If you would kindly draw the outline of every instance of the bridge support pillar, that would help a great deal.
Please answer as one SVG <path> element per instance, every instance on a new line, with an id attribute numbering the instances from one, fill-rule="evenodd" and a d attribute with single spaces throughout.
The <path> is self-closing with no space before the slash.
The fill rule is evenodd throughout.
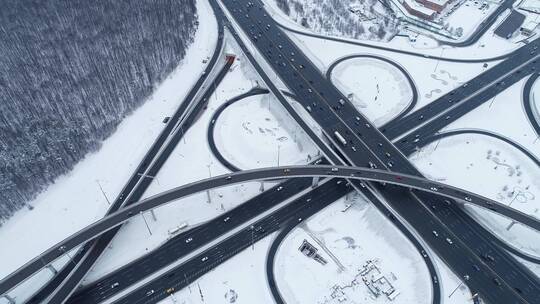
<path id="1" fill-rule="evenodd" d="M 506 228 L 507 232 L 508 231 L 516 224 L 516 221 L 512 221 Z"/>
<path id="2" fill-rule="evenodd" d="M 312 186 L 312 188 L 316 188 L 318 185 L 320 177 L 316 176 L 317 177 L 313 177 L 312 184 L 311 188 Z"/>
<path id="3" fill-rule="evenodd" d="M 13 298 L 6 294 L 4 294 L 3 297 L 7 300 L 9 304 L 16 304 L 15 300 Z"/>
<path id="4" fill-rule="evenodd" d="M 58 272 L 54 266 L 50 264 L 45 267 L 50 270 L 53 275 L 56 275 Z"/>
<path id="5" fill-rule="evenodd" d="M 262 181 L 260 182 L 260 186 L 259 190 L 260 192 L 264 192 L 264 181 Z"/>

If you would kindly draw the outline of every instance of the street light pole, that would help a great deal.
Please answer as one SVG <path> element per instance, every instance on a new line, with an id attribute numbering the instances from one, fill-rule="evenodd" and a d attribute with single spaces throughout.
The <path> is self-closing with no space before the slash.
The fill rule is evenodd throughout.
<path id="1" fill-rule="evenodd" d="M 464 281 L 460 281 L 460 282 L 456 288 L 452 291 L 448 297 L 449 299 L 464 283 Z M 466 281 L 468 281 L 470 277 L 468 276 L 470 275 L 464 275 L 465 282 Z"/>
<path id="2" fill-rule="evenodd" d="M 280 145 L 278 145 L 277 161 L 277 165 L 279 168 L 280 162 Z"/>
<path id="3" fill-rule="evenodd" d="M 143 219 L 148 231 L 151 236 L 152 234 L 152 233 L 148 224 L 144 215 L 142 211 L 141 210 L 140 214 Z"/>
<path id="4" fill-rule="evenodd" d="M 101 185 L 99 182 L 100 181 L 96 179 L 96 183 L 97 183 L 102 193 L 105 198 L 106 202 L 107 200 L 108 205 L 112 205 L 111 204 L 108 198 Z"/>

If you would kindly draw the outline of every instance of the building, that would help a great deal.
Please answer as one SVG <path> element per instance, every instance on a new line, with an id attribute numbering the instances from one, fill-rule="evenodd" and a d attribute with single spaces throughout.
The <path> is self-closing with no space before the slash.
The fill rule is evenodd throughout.
<path id="1" fill-rule="evenodd" d="M 531 21 L 528 22 L 520 28 L 520 30 L 523 35 L 530 36 L 534 34 L 534 32 L 538 25 L 538 23 Z"/>
<path id="2" fill-rule="evenodd" d="M 423 19 L 431 21 L 434 20 L 437 13 L 433 10 L 429 8 L 423 6 L 417 3 L 413 0 L 400 0 L 400 1 L 403 6 L 407 11 L 410 14 Z"/>
<path id="3" fill-rule="evenodd" d="M 300 247 L 299 246 L 299 251 L 306 256 L 312 259 L 313 259 L 323 265 L 327 264 L 327 261 L 321 256 L 317 253 L 318 249 L 314 247 L 311 243 L 304 239 Z"/>
<path id="4" fill-rule="evenodd" d="M 510 14 L 497 28 L 494 32 L 497 36 L 508 39 L 519 29 L 525 20 L 526 16 L 514 10 Z"/>
<path id="5" fill-rule="evenodd" d="M 452 0 L 416 0 L 416 2 L 420 3 L 427 8 L 428 8 L 440 14 L 441 12 Z"/>

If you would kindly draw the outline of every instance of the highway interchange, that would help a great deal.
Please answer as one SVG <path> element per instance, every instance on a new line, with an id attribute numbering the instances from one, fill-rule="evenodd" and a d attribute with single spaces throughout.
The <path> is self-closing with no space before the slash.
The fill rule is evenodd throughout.
<path id="1" fill-rule="evenodd" d="M 407 221 L 454 271 L 461 275 L 471 274 L 473 265 L 482 270 L 466 283 L 471 290 L 479 292 L 489 303 L 534 303 L 539 292 L 538 278 L 493 242 L 494 236 L 471 219 L 454 200 L 481 205 L 507 214 L 523 223 L 539 228 L 536 221 L 528 216 L 514 212 L 496 202 L 447 186 L 425 180 L 406 158 L 419 148 L 432 142 L 436 133 L 446 126 L 516 82 L 536 71 L 537 40 L 505 56 L 506 60 L 462 86 L 409 115 L 401 115 L 378 130 L 350 104 L 346 98 L 321 73 L 268 15 L 260 2 L 238 1 L 211 1 L 219 21 L 220 34 L 218 46 L 222 44 L 222 21 L 231 32 L 272 92 L 323 152 L 326 160 L 335 166 L 269 169 L 265 173 L 245 171 L 210 180 L 193 187 L 194 192 L 252 179 L 299 176 L 304 178 L 286 180 L 286 191 L 276 191 L 277 186 L 260 195 L 269 195 L 274 205 L 295 195 L 301 195 L 282 213 L 278 210 L 258 222 L 254 227 L 263 227 L 255 233 L 251 230 L 243 230 L 200 255 L 177 267 L 172 273 L 186 273 L 186 277 L 171 275 L 170 271 L 121 299 L 115 303 L 152 303 L 167 295 L 165 286 L 183 287 L 195 278 L 246 247 L 252 242 L 284 226 L 293 227 L 290 220 L 298 217 L 305 218 L 354 189 L 362 193 L 414 240 L 414 236 L 401 224 L 401 220 Z M 197 235 L 190 246 L 184 246 L 187 234 L 155 251 L 162 256 L 162 262 L 155 261 L 156 255 L 144 257 L 130 264 L 149 263 L 148 270 L 130 278 L 127 266 L 92 287 L 86 288 L 70 299 L 69 303 L 92 303 L 113 293 L 108 284 L 118 279 L 129 285 L 199 247 L 252 217 L 263 199 L 257 196 L 249 204 L 245 204 L 214 220 L 215 228 L 205 225 L 185 233 Z M 178 189 L 168 192 L 155 201 L 144 200 L 137 203 L 145 188 L 127 198 L 122 195 L 116 201 L 129 201 L 130 207 L 119 205 L 93 227 L 101 227 L 71 242 L 54 247 L 50 255 L 40 256 L 47 263 L 79 244 L 92 239 L 142 211 L 150 209 L 178 198 Z M 247 36 L 272 68 L 311 115 L 325 131 L 326 139 L 318 138 L 288 103 L 284 96 L 271 81 L 245 44 Z M 86 255 L 81 264 L 86 267 L 77 267 L 78 278 L 71 279 L 49 298 L 50 303 L 61 303 L 68 298 L 115 233 L 107 232 L 93 255 Z M 309 189 L 312 180 L 304 177 L 317 175 L 346 178 L 349 182 L 338 183 L 322 181 L 320 186 L 303 195 L 298 193 Z M 431 235 L 434 230 L 455 240 L 453 247 Z M 145 158 L 137 172 L 146 172 L 150 161 L 158 151 L 153 151 L 150 158 Z M 339 143 L 333 135 L 336 130 L 348 140 L 346 145 Z M 23 278 L 41 267 L 36 261 L 34 268 L 20 274 Z M 135 186 L 131 180 L 122 193 L 130 193 Z M 361 177 L 388 184 L 354 181 Z M 378 168 L 389 171 L 363 170 L 353 166 Z M 173 255 L 164 248 L 184 248 Z M 318 204 L 306 204 L 305 197 L 309 195 Z M 145 295 L 149 290 L 162 290 L 149 298 Z M 375 194 L 382 195 L 389 206 L 378 200 Z M 493 257 L 493 261 L 485 261 L 486 253 Z M 214 65 L 217 51 L 207 71 Z M 427 192 L 423 193 L 410 189 L 415 187 Z M 409 205 L 415 208 L 404 207 L 404 197 Z M 205 256 L 209 258 L 205 264 L 200 260 Z M 440 194 L 447 195 L 449 199 L 441 199 Z M 390 209 L 400 217 L 397 221 Z M 230 226 L 223 221 L 230 217 Z M 2 292 L 7 290 L 1 280 Z M 434 304 L 439 301 L 435 291 Z M 186 114 L 186 108 L 176 112 Z M 223 71 L 217 79 L 225 77 Z M 162 164 L 167 158 L 159 158 Z M 391 186 L 391 182 L 402 186 Z"/>

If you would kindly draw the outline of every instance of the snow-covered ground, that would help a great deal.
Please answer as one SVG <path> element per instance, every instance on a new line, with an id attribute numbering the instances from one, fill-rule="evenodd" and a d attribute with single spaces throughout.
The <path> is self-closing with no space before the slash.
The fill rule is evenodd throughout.
<path id="1" fill-rule="evenodd" d="M 216 121 L 215 137 L 217 146 L 224 156 L 228 160 L 240 169 L 245 169 L 283 165 L 304 164 L 317 153 L 317 149 L 304 132 L 293 120 L 273 95 L 267 94 L 248 97 L 233 104 L 223 111 Z"/>
<path id="2" fill-rule="evenodd" d="M 381 295 L 376 299 L 371 294 L 362 280 L 360 273 L 367 262 L 372 260 L 389 282 L 400 293 L 393 302 L 398 303 L 431 303 L 432 288 L 431 279 L 423 258 L 401 233 L 373 206 L 357 195 L 341 199 L 309 219 L 289 234 L 278 249 L 275 265 L 277 284 L 282 295 L 287 303 L 390 303 L 386 296 Z M 328 263 L 324 265 L 303 255 L 299 250 L 304 239 L 317 248 L 318 252 Z M 332 294 L 336 297 L 339 293 L 344 302 L 339 302 L 338 298 L 332 299 Z M 353 205 L 345 211 L 348 204 Z"/>
<path id="3" fill-rule="evenodd" d="M 436 256 L 434 256 L 433 260 L 436 266 L 439 277 L 439 283 L 442 291 L 441 296 L 442 304 L 472 304 L 473 302 L 471 293 L 468 287 L 465 285 L 463 280 L 457 276 L 450 270 L 446 264 Z"/>
<path id="4" fill-rule="evenodd" d="M 197 1 L 197 9 L 199 13 L 199 26 L 194 42 L 189 48 L 184 59 L 179 65 L 148 99 L 143 105 L 121 123 L 115 133 L 104 142 L 100 150 L 87 156 L 68 174 L 59 178 L 43 193 L 29 204 L 34 207 L 31 211 L 25 209 L 18 212 L 0 228 L 0 238 L 5 245 L 0 252 L 0 277 L 4 276 L 52 245 L 76 231 L 103 216 L 109 205 L 100 191 L 99 184 L 110 200 L 115 198 L 157 136 L 163 128 L 163 118 L 172 114 L 204 69 L 203 59 L 212 55 L 217 39 L 216 22 L 206 1 Z"/>
<path id="5" fill-rule="evenodd" d="M 342 62 L 336 66 L 331 75 L 332 81 L 345 95 L 353 94 L 352 102 L 356 107 L 361 112 L 378 126 L 382 125 L 390 120 L 406 108 L 412 101 L 413 96 L 412 89 L 405 76 L 399 69 L 386 62 L 377 59 L 369 58 L 353 58 Z"/>
<path id="6" fill-rule="evenodd" d="M 459 28 L 461 28 L 463 38 L 469 37 L 486 18 L 493 13 L 493 11 L 500 5 L 496 3 L 491 2 L 485 6 L 483 6 L 484 1 L 468 0 L 462 4 L 453 12 L 449 12 L 446 10 L 449 14 L 448 18 L 444 22 L 448 27 L 449 31 L 457 34 Z M 447 13 L 443 11 L 443 15 Z"/>

